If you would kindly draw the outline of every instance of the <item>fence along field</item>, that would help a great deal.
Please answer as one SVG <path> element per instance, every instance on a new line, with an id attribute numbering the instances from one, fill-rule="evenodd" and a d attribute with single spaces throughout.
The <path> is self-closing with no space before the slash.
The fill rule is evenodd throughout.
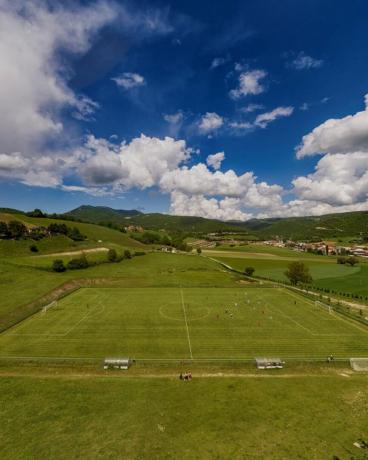
<path id="1" fill-rule="evenodd" d="M 251 359 L 257 356 L 279 356 L 283 358 L 310 359 L 326 357 L 332 355 L 337 358 L 368 357 L 368 327 L 316 306 L 314 302 L 282 288 L 146 288 L 83 288 L 58 301 L 57 305 L 44 312 L 40 312 L 0 335 L 0 357 L 27 357 L 102 358 L 106 356 L 126 356 L 140 360 L 164 360 L 209 359 L 230 360 Z"/>

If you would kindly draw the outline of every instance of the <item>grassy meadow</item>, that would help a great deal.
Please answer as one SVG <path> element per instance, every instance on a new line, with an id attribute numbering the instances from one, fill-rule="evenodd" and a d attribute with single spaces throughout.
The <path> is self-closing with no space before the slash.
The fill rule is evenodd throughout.
<path id="1" fill-rule="evenodd" d="M 124 260 L 118 263 L 105 263 L 80 270 L 68 270 L 63 273 L 55 273 L 50 270 L 52 260 L 60 258 L 67 262 L 71 257 L 63 255 L 55 257 L 31 256 L 0 260 L 0 327 L 6 327 L 6 323 L 15 319 L 27 317 L 27 305 L 58 287 L 75 280 L 95 280 L 105 285 L 124 286 L 202 286 L 236 286 L 239 277 L 226 272 L 215 262 L 198 256 L 157 253 L 147 253 L 146 255 Z M 87 259 L 106 258 L 106 253 L 94 255 L 87 254 Z"/>
<path id="2" fill-rule="evenodd" d="M 297 260 L 304 262 L 309 267 L 313 280 L 314 286 L 351 294 L 357 294 L 363 296 L 368 296 L 368 262 L 362 258 L 355 267 L 337 264 L 336 257 L 330 256 L 322 256 L 311 254 L 298 252 L 287 249 L 256 245 L 246 245 L 248 246 L 232 247 L 225 246 L 217 248 L 213 250 L 204 251 L 204 254 L 228 265 L 237 270 L 243 272 L 246 266 L 250 266 L 254 267 L 255 271 L 254 275 L 283 282 L 287 280 L 284 273 L 291 262 Z"/>
<path id="3" fill-rule="evenodd" d="M 304 297 L 282 288 L 256 287 L 209 258 L 192 254 L 165 254 L 132 240 L 126 234 L 97 225 L 66 222 L 70 226 L 77 226 L 88 239 L 77 243 L 62 235 L 38 241 L 39 254 L 30 253 L 30 240 L 0 241 L 0 328 L 5 329 L 0 335 L 0 435 L 1 457 L 5 459 L 69 459 L 73 458 L 176 459 L 363 459 L 362 451 L 352 445 L 356 440 L 368 438 L 367 373 L 358 374 L 347 368 L 347 362 L 323 363 L 329 354 L 345 360 L 352 356 L 368 356 L 368 328 L 343 316 L 329 313 Z M 290 262 L 302 258 L 298 252 L 255 245 L 222 247 L 205 254 L 241 270 L 248 265 L 256 267 L 256 275 L 283 280 L 283 273 Z M 354 268 L 338 265 L 334 258 L 302 254 L 317 284 L 365 291 L 368 272 L 363 262 Z M 57 273 L 50 270 L 53 259 L 62 259 L 66 263 L 76 255 L 67 252 L 84 250 L 93 267 Z M 103 371 L 102 359 L 109 355 L 134 357 L 137 361 L 127 372 Z M 257 356 L 279 356 L 287 361 L 281 371 L 258 371 L 250 360 Z M 106 264 L 106 250 L 89 253 L 88 249 L 115 248 L 120 255 L 124 250 L 145 251 L 146 255 Z M 52 294 L 66 295 L 44 314 L 39 308 Z M 48 225 L 48 220 L 21 216 L 28 225 Z M 178 379 L 179 372 L 193 370 L 193 382 L 183 382 Z M 318 358 L 318 364 L 297 363 L 306 358 Z M 53 358 L 82 358 L 65 364 Z M 83 358 L 96 358 L 88 363 Z"/>
<path id="4" fill-rule="evenodd" d="M 0 373 L 0 415 L 3 421 L 0 433 L 1 456 L 5 460 L 38 458 L 60 460 L 74 458 L 94 459 L 98 458 L 153 459 L 254 459 L 258 458 L 274 460 L 295 459 L 364 459 L 364 452 L 352 445 L 360 438 L 367 439 L 368 407 L 366 398 L 367 376 L 348 374 L 267 376 L 234 378 L 194 378 L 192 382 L 181 382 L 177 377 L 131 378 L 56 375 L 52 376 L 22 375 L 8 376 Z"/>
<path id="5" fill-rule="evenodd" d="M 79 229 L 81 233 L 88 238 L 84 241 L 76 242 L 63 235 L 44 238 L 36 242 L 29 240 L 0 240 L 0 256 L 4 257 L 25 256 L 32 254 L 29 248 L 32 243 L 37 245 L 40 254 L 44 254 L 100 247 L 121 247 L 130 248 L 138 250 L 146 246 L 124 234 L 116 230 L 97 225 L 70 221 L 64 221 L 59 219 L 39 218 L 30 217 L 25 215 L 0 213 L 0 221 L 8 222 L 12 220 L 17 220 L 23 223 L 28 227 L 38 226 L 42 226 L 46 227 L 52 223 L 65 223 L 70 227 L 75 227 Z"/>

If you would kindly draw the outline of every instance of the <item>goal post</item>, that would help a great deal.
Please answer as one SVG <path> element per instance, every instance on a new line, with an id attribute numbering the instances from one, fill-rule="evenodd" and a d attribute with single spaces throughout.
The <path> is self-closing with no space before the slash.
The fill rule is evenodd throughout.
<path id="1" fill-rule="evenodd" d="M 331 315 L 333 311 L 333 307 L 330 305 L 317 300 L 315 302 L 315 306 L 321 308 L 328 311 Z"/>
<path id="2" fill-rule="evenodd" d="M 55 300 L 50 303 L 46 305 L 42 308 L 42 314 L 45 314 L 49 309 L 54 308 L 54 310 L 57 306 L 57 300 Z"/>

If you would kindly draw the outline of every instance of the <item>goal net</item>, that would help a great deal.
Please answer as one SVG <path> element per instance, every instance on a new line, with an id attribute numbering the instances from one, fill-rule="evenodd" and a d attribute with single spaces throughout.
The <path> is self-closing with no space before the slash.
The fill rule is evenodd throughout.
<path id="1" fill-rule="evenodd" d="M 356 371 L 363 371 L 367 372 L 368 370 L 368 358 L 351 358 L 350 361 L 351 368 Z"/>
<path id="2" fill-rule="evenodd" d="M 42 309 L 42 313 L 45 314 L 48 310 L 52 308 L 56 308 L 57 306 L 57 302 L 56 300 L 52 302 L 47 305 L 45 305 Z"/>
<path id="3" fill-rule="evenodd" d="M 331 314 L 333 310 L 333 307 L 330 305 L 324 303 L 320 301 L 315 301 L 315 306 L 320 308 L 324 308 L 323 309 L 328 311 Z"/>

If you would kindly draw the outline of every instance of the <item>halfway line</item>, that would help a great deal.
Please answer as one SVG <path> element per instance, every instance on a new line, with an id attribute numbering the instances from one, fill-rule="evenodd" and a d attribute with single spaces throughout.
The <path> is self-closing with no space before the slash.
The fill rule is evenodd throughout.
<path id="1" fill-rule="evenodd" d="M 191 343 L 190 339 L 189 330 L 186 313 L 182 288 L 180 288 L 181 297 L 182 305 L 184 316 L 186 326 L 188 342 L 191 359 L 193 359 L 192 349 L 191 347 Z"/>

